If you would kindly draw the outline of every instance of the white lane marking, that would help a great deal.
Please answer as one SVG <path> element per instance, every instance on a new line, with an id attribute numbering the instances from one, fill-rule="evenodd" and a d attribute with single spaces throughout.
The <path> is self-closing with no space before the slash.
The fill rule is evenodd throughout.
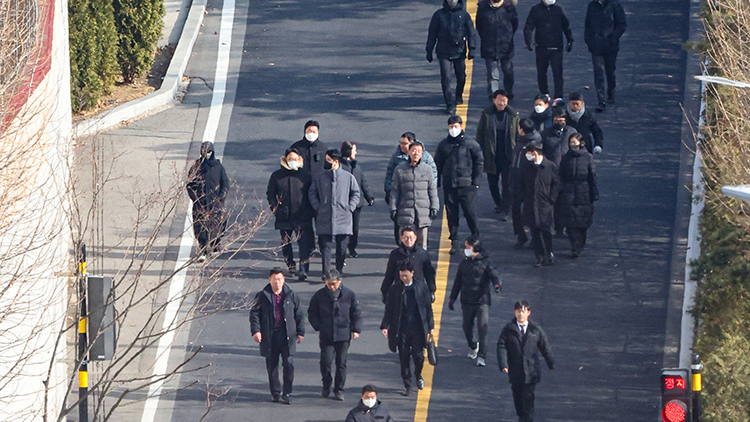
<path id="1" fill-rule="evenodd" d="M 214 87 L 211 103 L 202 142 L 210 142 L 214 143 L 222 112 L 226 91 L 235 6 L 235 0 L 225 0 L 223 4 Z M 183 268 L 173 278 L 170 286 L 167 305 L 162 329 L 163 336 L 159 340 L 153 372 L 152 380 L 163 376 L 168 373 L 168 365 L 171 349 L 178 323 L 177 316 L 182 302 L 180 298 L 183 292 L 187 275 L 187 268 Z M 165 380 L 160 378 L 150 386 L 141 421 L 146 422 L 155 422 L 156 413 Z M 192 223 L 190 211 L 186 217 L 175 268 L 182 268 L 189 260 L 193 244 Z"/>

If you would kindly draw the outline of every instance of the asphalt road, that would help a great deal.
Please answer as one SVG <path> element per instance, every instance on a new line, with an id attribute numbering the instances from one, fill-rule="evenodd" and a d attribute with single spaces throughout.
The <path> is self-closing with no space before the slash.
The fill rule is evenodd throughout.
<path id="1" fill-rule="evenodd" d="M 218 394 L 205 421 L 340 421 L 357 402 L 359 387 L 370 382 L 380 387 L 379 397 L 397 421 L 414 420 L 416 395 L 405 399 L 397 393 L 402 389 L 396 354 L 390 353 L 378 327 L 383 313 L 378 291 L 389 249 L 393 249 L 392 227 L 382 195 L 382 179 L 387 162 L 402 132 L 413 130 L 432 152 L 447 132 L 437 64 L 424 61 L 425 32 L 438 1 L 267 1 L 238 2 L 231 60 L 227 116 L 219 130 L 224 163 L 233 182 L 232 203 L 248 205 L 237 217 L 249 221 L 264 204 L 265 185 L 285 148 L 301 137 L 306 119 L 321 121 L 321 139 L 333 148 L 348 139 L 358 142 L 359 159 L 379 201 L 363 210 L 360 257 L 348 260 L 343 282 L 358 294 L 366 326 L 361 338 L 351 343 L 345 404 L 320 398 L 317 335 L 310 328 L 295 357 L 296 377 L 292 407 L 270 403 L 264 361 L 250 335 L 246 299 L 267 284 L 267 270 L 284 262 L 266 248 L 276 247 L 279 238 L 271 223 L 260 229 L 250 247 L 227 264 L 208 309 L 219 311 L 192 323 L 188 351 L 204 346 L 193 365 L 211 365 L 206 369 L 180 377 L 181 387 L 199 381 L 176 394 L 172 422 L 200 420 L 211 392 Z M 428 421 L 516 421 L 507 377 L 498 370 L 493 346 L 503 325 L 512 318 L 512 304 L 523 297 L 532 304 L 532 318 L 547 331 L 558 363 L 555 371 L 546 371 L 537 390 L 537 421 L 645 421 L 657 418 L 659 397 L 658 376 L 664 352 L 668 286 L 677 194 L 685 55 L 681 47 L 687 35 L 687 2 L 638 0 L 625 3 L 628 25 L 618 63 L 618 104 L 598 118 L 605 133 L 604 153 L 596 157 L 600 195 L 586 251 L 579 260 L 569 260 L 567 240 L 554 240 L 558 262 L 554 267 L 534 269 L 532 250 L 514 250 L 511 224 L 496 220 L 485 181 L 481 187 L 476 207 L 483 239 L 505 281 L 502 294 L 493 297 L 490 322 L 490 350 L 487 368 L 476 368 L 467 358 L 459 310 L 435 309 L 443 315 L 440 342 L 441 361 L 435 371 Z M 193 79 L 183 107 L 200 107 L 191 152 L 196 151 L 211 94 L 221 1 L 210 1 L 203 30 L 187 72 Z M 574 28 L 575 47 L 565 59 L 565 93 L 580 89 L 593 109 L 595 101 L 590 60 L 583 41 L 584 0 L 563 3 Z M 516 35 L 516 98 L 510 105 L 528 116 L 536 90 L 533 54 L 524 50 L 521 33 Z M 467 133 L 473 137 L 481 110 L 487 105 L 484 62 L 476 61 L 468 111 Z M 318 288 L 319 260 L 313 261 L 311 283 L 291 283 L 305 307 Z M 429 235 L 434 260 L 441 228 L 435 222 Z M 522 26 L 532 2 L 522 2 L 518 7 Z M 446 287 L 450 288 L 459 257 L 453 258 Z M 462 219 L 461 235 L 469 235 Z"/>

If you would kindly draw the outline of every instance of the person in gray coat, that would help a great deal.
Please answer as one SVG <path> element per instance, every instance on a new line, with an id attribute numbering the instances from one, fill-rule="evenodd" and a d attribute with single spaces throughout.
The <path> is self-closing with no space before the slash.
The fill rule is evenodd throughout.
<path id="1" fill-rule="evenodd" d="M 341 154 L 338 149 L 331 149 L 326 152 L 324 171 L 316 175 L 308 193 L 309 201 L 316 213 L 316 231 L 318 235 L 318 243 L 322 258 L 322 270 L 324 274 L 330 270 L 331 252 L 330 247 L 335 237 L 336 243 L 336 269 L 342 273 L 348 242 L 348 238 L 353 232 L 352 214 L 356 209 L 360 199 L 360 189 L 354 176 L 350 173 L 340 168 Z"/>
<path id="2" fill-rule="evenodd" d="M 431 168 L 422 162 L 424 149 L 421 143 L 413 142 L 409 147 L 410 162 L 401 164 L 395 169 L 389 202 L 391 219 L 401 228 L 409 226 L 416 228 L 417 241 L 423 249 L 427 249 L 428 227 L 437 216 L 439 211 L 439 199 L 437 191 L 437 183 L 433 177 Z"/>

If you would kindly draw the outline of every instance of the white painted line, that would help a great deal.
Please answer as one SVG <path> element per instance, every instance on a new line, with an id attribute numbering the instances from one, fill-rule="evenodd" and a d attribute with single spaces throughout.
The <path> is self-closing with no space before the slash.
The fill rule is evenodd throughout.
<path id="1" fill-rule="evenodd" d="M 214 87 L 211 103 L 202 141 L 214 143 L 222 112 L 226 90 L 235 7 L 235 0 L 225 0 L 223 4 Z M 162 377 L 168 373 L 168 366 L 171 349 L 178 323 L 177 316 L 181 304 L 188 268 L 184 268 L 173 277 L 169 290 L 168 303 L 165 312 L 162 330 L 163 334 L 158 344 L 152 379 Z M 192 220 L 189 211 L 186 217 L 175 268 L 183 267 L 189 260 L 193 245 Z M 141 422 L 155 422 L 156 413 L 165 380 L 154 381 L 150 386 Z"/>

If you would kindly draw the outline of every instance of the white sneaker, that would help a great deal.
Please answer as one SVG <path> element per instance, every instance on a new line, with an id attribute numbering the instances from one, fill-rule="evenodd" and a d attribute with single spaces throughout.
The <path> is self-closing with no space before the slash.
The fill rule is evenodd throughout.
<path id="1" fill-rule="evenodd" d="M 206 260 L 206 256 L 202 254 L 196 260 L 196 262 L 200 263 L 204 263 Z"/>
<path id="2" fill-rule="evenodd" d="M 479 348 L 478 344 L 475 349 L 471 350 L 467 355 L 467 358 L 472 359 L 476 359 L 478 354 Z"/>
<path id="3" fill-rule="evenodd" d="M 485 367 L 486 365 L 485 360 L 483 358 L 479 357 L 476 362 L 476 366 L 481 367 Z"/>

